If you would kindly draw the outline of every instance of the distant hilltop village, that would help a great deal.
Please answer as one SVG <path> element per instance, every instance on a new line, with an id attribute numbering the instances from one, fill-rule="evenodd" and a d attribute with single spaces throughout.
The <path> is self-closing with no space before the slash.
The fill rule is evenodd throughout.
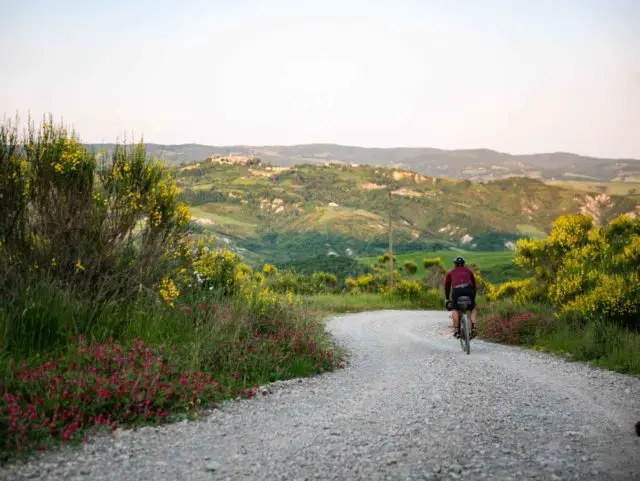
<path id="1" fill-rule="evenodd" d="M 259 157 L 250 157 L 237 152 L 233 152 L 228 155 L 223 156 L 218 154 L 209 156 L 206 160 L 212 163 L 227 165 L 238 165 L 255 166 L 264 165 L 264 163 Z M 360 164 L 352 162 L 345 162 L 337 160 L 329 160 L 320 165 L 328 166 L 335 165 L 347 166 L 351 168 L 356 168 L 360 166 Z"/>
<path id="2" fill-rule="evenodd" d="M 239 165 L 256 166 L 261 164 L 262 162 L 259 158 L 255 157 L 251 157 L 240 155 L 232 152 L 229 156 L 214 155 L 210 156 L 206 159 L 213 163 L 219 164 L 234 165 Z"/>

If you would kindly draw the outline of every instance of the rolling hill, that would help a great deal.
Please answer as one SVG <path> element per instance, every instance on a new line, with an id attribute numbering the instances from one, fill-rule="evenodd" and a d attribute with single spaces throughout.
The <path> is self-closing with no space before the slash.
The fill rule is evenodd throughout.
<path id="1" fill-rule="evenodd" d="M 147 144 L 148 152 L 172 165 L 197 161 L 213 156 L 232 156 L 257 157 L 274 165 L 289 166 L 301 164 L 314 164 L 321 165 L 331 163 L 360 164 L 411 170 L 425 175 L 479 181 L 487 181 L 516 176 L 525 176 L 547 180 L 618 182 L 638 182 L 640 178 L 640 159 L 608 159 L 589 157 L 568 153 L 556 153 L 521 155 L 513 155 L 486 149 L 456 150 L 446 150 L 431 148 L 370 148 L 324 144 L 314 144 L 287 146 L 212 146 L 197 144 L 169 145 Z M 111 151 L 113 144 L 88 144 L 93 148 Z"/>
<path id="2" fill-rule="evenodd" d="M 357 256 L 378 254 L 386 248 L 388 242 L 389 194 L 391 190 L 394 241 L 398 252 L 440 249 L 457 249 L 492 251 L 508 249 L 513 241 L 522 236 L 544 237 L 557 216 L 570 212 L 583 212 L 604 223 L 618 213 L 638 211 L 636 200 L 628 196 L 611 196 L 545 184 L 539 180 L 523 177 L 516 177 L 480 183 L 427 176 L 404 169 L 337 165 L 302 165 L 279 167 L 238 158 L 210 159 L 173 168 L 182 198 L 191 205 L 194 229 L 214 232 L 251 262 L 281 262 L 320 254 Z"/>

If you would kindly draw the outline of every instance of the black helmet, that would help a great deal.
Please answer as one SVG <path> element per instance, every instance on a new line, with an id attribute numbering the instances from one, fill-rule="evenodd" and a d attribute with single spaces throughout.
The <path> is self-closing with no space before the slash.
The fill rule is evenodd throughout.
<path id="1" fill-rule="evenodd" d="M 454 262 L 456 264 L 454 265 L 462 266 L 466 263 L 465 262 L 464 258 L 459 256 L 459 257 L 456 258 Z"/>

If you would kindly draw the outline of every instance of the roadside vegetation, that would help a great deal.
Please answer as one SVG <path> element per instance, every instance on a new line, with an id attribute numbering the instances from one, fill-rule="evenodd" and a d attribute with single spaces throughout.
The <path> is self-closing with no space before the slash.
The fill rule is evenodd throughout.
<path id="1" fill-rule="evenodd" d="M 566 215 L 557 219 L 547 240 L 522 240 L 518 242 L 515 262 L 531 274 L 527 279 L 488 287 L 489 302 L 483 309 L 480 326 L 480 335 L 489 340 L 524 345 L 561 354 L 573 360 L 586 361 L 601 367 L 627 373 L 640 374 L 640 255 L 640 220 L 623 214 L 604 226 L 595 225 L 590 217 L 582 215 Z"/>
<path id="2" fill-rule="evenodd" d="M 48 119 L 37 125 L 30 122 L 24 130 L 10 120 L 0 124 L 0 449 L 4 457 L 46 448 L 53 443 L 81 441 L 90 429 L 160 423 L 191 415 L 228 397 L 261 395 L 258 389 L 261 383 L 322 372 L 339 366 L 339 353 L 331 344 L 320 317 L 311 313 L 285 285 L 272 283 L 266 272 L 256 272 L 212 238 L 192 235 L 189 208 L 179 201 L 177 188 L 167 169 L 147 156 L 144 145 L 116 146 L 108 157 L 86 150 L 74 133 Z M 330 287 L 333 277 L 311 276 L 311 281 Z"/>
<path id="3" fill-rule="evenodd" d="M 87 150 L 75 134 L 50 119 L 24 127 L 10 121 L 0 124 L 0 453 L 10 456 L 48 447 L 57 442 L 80 442 L 90 430 L 161 423 L 194 415 L 226 398 L 261 395 L 260 384 L 332 370 L 341 365 L 340 351 L 331 343 L 322 320 L 327 314 L 382 309 L 443 309 L 443 280 L 456 251 L 432 250 L 396 255 L 392 273 L 388 254 L 357 262 L 351 255 L 288 259 L 278 264 L 247 263 L 200 224 L 194 224 L 186 199 L 198 205 L 198 219 L 215 216 L 244 235 L 257 235 L 256 225 L 263 223 L 273 230 L 261 233 L 265 245 L 277 241 L 275 211 L 303 200 L 301 187 L 312 186 L 310 202 L 330 202 L 329 188 L 339 181 L 356 200 L 359 181 L 383 182 L 386 178 L 374 168 L 353 173 L 349 168 L 334 172 L 305 167 L 260 180 L 266 192 L 276 184 L 300 186 L 296 194 L 264 207 L 265 193 L 256 191 L 255 180 L 237 179 L 241 194 L 229 201 L 229 192 L 196 189 L 196 180 L 208 172 L 181 170 L 182 179 L 191 182 L 181 193 L 169 170 L 148 155 L 143 144 L 114 147 L 108 155 Z M 516 252 L 463 253 L 478 276 L 481 312 L 480 335 L 487 340 L 522 345 L 555 352 L 623 372 L 640 372 L 640 220 L 621 215 L 601 228 L 581 214 L 558 217 L 547 239 L 518 239 Z M 352 249 L 345 237 L 303 232 L 309 242 L 297 250 L 320 253 L 330 238 L 346 252 Z M 354 209 L 340 211 L 323 209 L 321 223 L 329 224 L 357 218 L 369 224 L 373 214 Z M 475 241 L 496 250 L 505 243 L 504 237 L 478 234 Z M 457 184 L 416 182 L 425 189 L 457 190 Z M 371 191 L 377 209 L 383 212 L 385 195 Z M 317 219 L 303 208 L 288 218 Z M 220 167 L 231 175 L 237 175 L 236 167 Z M 296 240 L 280 239 L 280 248 Z M 416 209 L 404 198 L 406 211 Z M 542 197 L 544 186 L 532 186 Z M 248 219 L 246 210 L 260 213 Z"/>

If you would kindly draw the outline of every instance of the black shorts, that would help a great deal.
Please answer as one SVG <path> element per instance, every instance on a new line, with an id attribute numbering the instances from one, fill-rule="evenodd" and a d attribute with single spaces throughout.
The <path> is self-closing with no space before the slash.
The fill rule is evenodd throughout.
<path id="1" fill-rule="evenodd" d="M 457 299 L 462 296 L 467 296 L 471 298 L 472 302 L 468 310 L 472 310 L 476 308 L 476 301 L 475 303 L 476 294 L 475 289 L 468 287 L 464 288 L 453 288 L 451 292 L 451 296 L 452 306 L 455 307 L 457 306 Z"/>

